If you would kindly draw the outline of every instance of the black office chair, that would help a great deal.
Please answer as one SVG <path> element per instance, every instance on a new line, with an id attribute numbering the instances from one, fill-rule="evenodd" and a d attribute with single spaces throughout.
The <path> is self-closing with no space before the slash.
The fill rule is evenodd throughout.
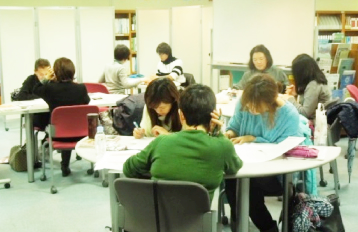
<path id="1" fill-rule="evenodd" d="M 186 80 L 186 82 L 182 83 L 180 86 L 184 88 L 188 87 L 188 86 L 196 83 L 195 79 L 193 75 L 193 74 L 188 73 L 184 73 L 184 76 Z"/>

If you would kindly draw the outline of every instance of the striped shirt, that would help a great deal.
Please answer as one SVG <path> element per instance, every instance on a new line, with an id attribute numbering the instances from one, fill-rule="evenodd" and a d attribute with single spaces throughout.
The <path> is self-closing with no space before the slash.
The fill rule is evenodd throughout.
<path id="1" fill-rule="evenodd" d="M 166 64 L 161 61 L 160 60 L 157 66 L 157 71 L 156 75 L 159 76 L 166 76 L 170 75 L 174 80 L 180 83 L 184 83 L 186 80 L 183 74 L 182 62 L 180 59 L 176 59 L 174 58 L 170 63 Z"/>

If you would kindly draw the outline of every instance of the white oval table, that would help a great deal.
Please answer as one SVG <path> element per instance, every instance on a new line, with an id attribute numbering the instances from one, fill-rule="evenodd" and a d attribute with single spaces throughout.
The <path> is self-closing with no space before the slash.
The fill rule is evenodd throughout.
<path id="1" fill-rule="evenodd" d="M 323 158 L 319 159 L 299 159 L 285 158 L 282 156 L 270 161 L 259 163 L 245 163 L 236 175 L 226 175 L 225 178 L 230 179 L 237 179 L 237 213 L 238 231 L 243 232 L 248 232 L 249 224 L 249 200 L 250 178 L 277 175 L 283 174 L 284 195 L 283 193 L 283 215 L 282 232 L 288 232 L 288 212 L 289 190 L 289 175 L 293 173 L 319 167 L 327 163 L 332 162 L 332 166 L 336 174 L 336 166 L 335 159 L 340 155 L 341 147 L 311 146 L 318 149 Z M 122 153 L 123 159 L 117 163 L 112 165 L 119 166 L 117 170 L 109 171 L 108 176 L 110 191 L 110 198 L 112 222 L 112 231 L 119 231 L 116 218 L 114 218 L 116 214 L 116 207 L 115 207 L 117 200 L 114 189 L 113 183 L 116 178 L 120 177 L 121 169 L 126 158 L 137 153 L 138 152 L 133 150 L 133 152 Z M 95 149 L 81 147 L 81 140 L 76 147 L 76 151 L 78 155 L 91 162 L 95 162 L 97 161 Z M 122 140 L 130 142 L 134 138 L 131 136 L 121 136 Z M 117 155 L 121 155 L 120 151 Z"/>

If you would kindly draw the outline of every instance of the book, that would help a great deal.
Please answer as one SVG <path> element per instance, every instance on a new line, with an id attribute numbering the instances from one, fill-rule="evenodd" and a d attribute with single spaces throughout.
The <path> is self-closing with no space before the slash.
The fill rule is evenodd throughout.
<path id="1" fill-rule="evenodd" d="M 324 74 L 329 74 L 331 69 L 332 61 L 332 59 L 328 58 L 320 58 L 318 62 L 317 62 L 320 69 Z"/>
<path id="2" fill-rule="evenodd" d="M 339 74 L 325 74 L 330 90 L 337 90 L 338 88 L 338 87 L 340 76 Z"/>
<path id="3" fill-rule="evenodd" d="M 331 57 L 331 44 L 328 39 L 319 39 L 318 42 L 318 47 L 317 58 L 323 59 L 322 58 L 330 59 Z"/>
<path id="4" fill-rule="evenodd" d="M 335 67 L 337 67 L 340 59 L 345 58 L 347 58 L 349 53 L 350 48 L 350 44 L 339 44 L 337 48 L 337 49 L 333 62 L 332 66 Z"/>
<path id="5" fill-rule="evenodd" d="M 346 88 L 347 85 L 352 85 L 354 83 L 355 79 L 355 75 L 356 71 L 354 70 L 344 70 L 341 76 L 340 81 L 340 89 L 342 89 Z"/>
<path id="6" fill-rule="evenodd" d="M 341 89 L 336 89 L 332 91 L 332 99 L 334 99 L 338 97 L 342 103 L 344 99 L 343 98 L 343 90 Z"/>
<path id="7" fill-rule="evenodd" d="M 338 68 L 337 72 L 340 76 L 342 75 L 344 70 L 352 70 L 353 65 L 354 61 L 354 58 L 343 58 L 339 60 Z"/>

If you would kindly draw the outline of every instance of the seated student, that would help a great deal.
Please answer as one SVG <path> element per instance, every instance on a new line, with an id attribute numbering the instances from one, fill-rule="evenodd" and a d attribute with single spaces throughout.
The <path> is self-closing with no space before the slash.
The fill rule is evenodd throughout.
<path id="1" fill-rule="evenodd" d="M 288 79 L 286 75 L 282 70 L 278 68 L 273 65 L 273 60 L 269 50 L 263 45 L 256 45 L 250 52 L 249 68 L 250 70 L 245 72 L 242 78 L 239 82 L 232 87 L 235 89 L 243 90 L 246 86 L 248 82 L 252 79 L 255 74 L 262 73 L 266 73 L 272 76 L 275 80 L 283 85 L 283 90 L 289 84 Z"/>
<path id="2" fill-rule="evenodd" d="M 34 74 L 31 75 L 27 77 L 27 78 L 23 83 L 18 94 L 16 96 L 16 100 L 22 101 L 23 100 L 31 100 L 35 99 L 40 98 L 40 97 L 33 93 L 33 88 L 35 84 L 44 79 L 47 74 L 48 70 L 50 67 L 50 63 L 47 59 L 43 59 L 39 58 L 35 63 Z M 33 123 L 34 127 L 38 127 L 42 130 L 44 130 L 46 126 L 49 122 L 50 114 L 48 113 L 36 113 L 33 117 Z"/>
<path id="3" fill-rule="evenodd" d="M 110 93 L 115 94 L 124 94 L 126 89 L 130 88 L 135 87 L 142 82 L 147 83 L 151 81 L 151 78 L 129 78 L 127 74 L 128 70 L 123 64 L 129 60 L 130 55 L 130 51 L 128 47 L 120 44 L 115 47 L 114 52 L 114 62 L 105 66 L 104 72 L 98 81 L 101 83 L 105 83 Z"/>
<path id="4" fill-rule="evenodd" d="M 33 93 L 45 100 L 49 107 L 51 113 L 57 107 L 62 106 L 79 105 L 84 104 L 88 104 L 90 101 L 85 85 L 72 82 L 74 81 L 75 68 L 73 62 L 67 58 L 60 58 L 55 61 L 53 68 L 53 71 L 47 77 L 41 81 L 37 81 L 36 85 L 34 86 Z M 63 150 L 61 153 L 62 160 L 61 164 L 62 176 L 68 176 L 71 172 L 69 165 L 70 160 L 71 156 L 71 151 Z M 71 141 L 71 139 L 67 139 L 66 141 Z"/>
<path id="5" fill-rule="evenodd" d="M 331 92 L 327 84 L 327 80 L 324 74 L 320 69 L 317 63 L 313 58 L 306 54 L 299 54 L 292 62 L 292 71 L 295 81 L 295 85 L 287 87 L 285 98 L 289 101 L 297 108 L 298 112 L 304 116 L 309 119 L 315 119 L 315 111 L 319 103 L 325 103 L 331 99 Z M 295 98 L 297 94 L 300 95 L 299 102 L 297 102 Z"/>
<path id="6" fill-rule="evenodd" d="M 154 80 L 149 84 L 147 88 L 144 96 L 145 100 L 145 106 L 143 110 L 143 114 L 139 129 L 135 128 L 133 132 L 134 137 L 138 139 L 144 136 L 152 137 L 157 136 L 161 134 L 167 134 L 171 132 L 177 132 L 181 130 L 182 126 L 179 118 L 178 109 L 179 92 L 173 81 L 167 78 L 159 78 Z"/>
<path id="7" fill-rule="evenodd" d="M 179 85 L 180 83 L 184 83 L 186 80 L 183 74 L 183 67 L 182 69 L 183 64 L 182 60 L 181 60 L 172 56 L 172 50 L 169 44 L 163 42 L 159 44 L 156 50 L 157 54 L 159 55 L 160 59 L 157 66 L 157 71 L 156 76 L 161 77 L 167 77 L 174 81 Z"/>
<path id="8" fill-rule="evenodd" d="M 238 143 L 241 144 L 250 142 L 263 143 L 278 143 L 290 136 L 299 136 L 299 115 L 295 107 L 289 102 L 285 101 L 278 96 L 278 87 L 275 81 L 270 75 L 261 73 L 256 75 L 247 83 L 242 95 L 241 99 L 237 104 L 234 115 L 230 120 L 225 134 L 234 144 Z M 276 175 L 267 177 L 253 178 L 250 179 L 250 191 L 249 214 L 252 221 L 261 232 L 273 232 L 278 231 L 276 221 L 273 220 L 264 202 L 264 196 L 273 195 L 281 195 L 283 190 L 282 186 Z M 236 180 L 226 180 L 225 183 L 226 194 L 231 208 L 231 219 L 236 218 L 235 210 L 236 208 Z M 232 228 L 235 224 L 236 223 L 232 223 Z"/>
<path id="9" fill-rule="evenodd" d="M 212 130 L 213 126 L 211 113 L 216 109 L 216 101 L 214 93 L 209 87 L 199 84 L 195 84 L 190 86 L 181 93 L 179 104 L 180 113 L 180 119 L 183 126 L 183 130 L 179 132 L 168 135 L 158 137 L 139 153 L 129 158 L 123 165 L 123 173 L 128 177 L 133 178 L 137 178 L 146 173 L 150 173 L 152 179 L 190 181 L 202 184 L 209 192 L 211 201 L 215 190 L 220 184 L 223 178 L 223 174 L 235 174 L 242 166 L 242 162 L 237 155 L 231 142 L 221 134 L 216 137 L 211 136 L 207 133 Z"/>

